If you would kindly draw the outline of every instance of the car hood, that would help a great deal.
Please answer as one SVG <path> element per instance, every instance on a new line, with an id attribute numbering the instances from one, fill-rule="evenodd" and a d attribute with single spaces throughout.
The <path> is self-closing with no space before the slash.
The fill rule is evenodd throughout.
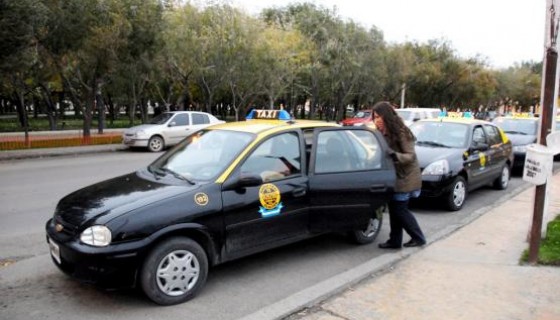
<path id="1" fill-rule="evenodd" d="M 420 167 L 423 168 L 434 162 L 439 160 L 446 159 L 451 162 L 451 159 L 457 159 L 461 157 L 464 151 L 463 149 L 453 148 L 432 147 L 428 146 L 418 146 L 418 144 L 415 148 Z"/>
<path id="2" fill-rule="evenodd" d="M 144 124 L 136 126 L 127 129 L 125 130 L 125 134 L 130 134 L 135 133 L 141 131 L 149 131 L 155 128 L 160 127 L 161 127 L 161 125 L 149 124 Z"/>
<path id="3" fill-rule="evenodd" d="M 532 135 L 509 134 L 508 134 L 507 135 L 512 144 L 512 146 L 516 146 L 527 145 L 532 143 L 536 143 L 536 136 Z"/>
<path id="4" fill-rule="evenodd" d="M 186 193 L 199 187 L 196 185 L 182 184 L 178 185 L 166 184 L 147 179 L 147 172 L 138 171 L 132 173 L 97 183 L 76 191 L 66 196 L 59 201 L 56 209 L 55 216 L 58 216 L 57 220 L 61 220 L 70 225 L 76 228 L 88 223 L 94 219 L 97 224 L 104 224 L 116 217 L 149 204 Z"/>

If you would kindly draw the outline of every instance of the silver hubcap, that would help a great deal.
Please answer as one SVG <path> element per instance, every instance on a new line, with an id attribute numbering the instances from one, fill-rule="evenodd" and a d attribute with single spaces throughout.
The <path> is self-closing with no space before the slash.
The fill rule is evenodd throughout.
<path id="1" fill-rule="evenodd" d="M 502 186 L 505 188 L 507 186 L 509 179 L 509 171 L 505 166 L 502 172 L 501 179 Z"/>
<path id="2" fill-rule="evenodd" d="M 150 148 L 153 150 L 160 150 L 162 147 L 162 141 L 159 139 L 151 139 L 150 142 Z"/>
<path id="3" fill-rule="evenodd" d="M 369 223 L 367 227 L 362 233 L 364 236 L 369 238 L 375 234 L 379 228 L 380 224 L 380 220 L 376 218 L 370 218 Z"/>
<path id="4" fill-rule="evenodd" d="M 164 257 L 158 266 L 156 273 L 156 279 L 159 289 L 164 293 L 170 296 L 177 296 L 185 294 L 189 290 L 193 288 L 197 282 L 200 272 L 200 266 L 198 260 L 191 252 L 184 250 L 176 250 Z"/>
<path id="5" fill-rule="evenodd" d="M 454 204 L 458 207 L 461 206 L 464 201 L 466 192 L 465 184 L 461 181 L 457 183 L 456 184 L 453 191 L 453 200 Z"/>

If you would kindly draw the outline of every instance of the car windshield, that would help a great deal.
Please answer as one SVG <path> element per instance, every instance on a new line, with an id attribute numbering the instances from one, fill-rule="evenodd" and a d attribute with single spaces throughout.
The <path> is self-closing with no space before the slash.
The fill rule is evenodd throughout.
<path id="1" fill-rule="evenodd" d="M 173 113 L 163 113 L 153 118 L 149 123 L 150 124 L 165 124 L 173 115 Z"/>
<path id="2" fill-rule="evenodd" d="M 496 118 L 493 122 L 498 126 L 506 133 L 514 134 L 531 135 L 537 135 L 538 123 L 535 119 L 516 119 L 500 118 Z"/>
<path id="3" fill-rule="evenodd" d="M 371 113 L 370 111 L 360 111 L 356 113 L 353 117 L 354 118 L 366 118 L 370 117 Z"/>
<path id="4" fill-rule="evenodd" d="M 161 173 L 171 173 L 176 176 L 192 182 L 199 180 L 207 180 L 215 178 L 220 174 L 229 166 L 232 161 L 254 138 L 253 134 L 223 130 L 212 130 L 206 129 L 197 132 L 189 136 L 167 153 L 155 161 L 149 166 L 148 170 L 154 174 Z"/>
<path id="5" fill-rule="evenodd" d="M 468 125 L 461 123 L 440 122 L 432 121 L 427 122 L 417 121 L 410 128 L 416 137 L 416 145 L 423 145 L 439 147 L 458 148 L 465 148 L 467 144 L 468 130 Z"/>

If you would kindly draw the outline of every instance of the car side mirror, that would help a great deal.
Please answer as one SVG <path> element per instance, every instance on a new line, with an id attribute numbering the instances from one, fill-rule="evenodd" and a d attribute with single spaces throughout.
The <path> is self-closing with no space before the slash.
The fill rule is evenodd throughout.
<path id="1" fill-rule="evenodd" d="M 485 143 L 473 143 L 471 150 L 476 151 L 484 151 L 488 149 L 489 147 L 489 145 Z"/>
<path id="2" fill-rule="evenodd" d="M 172 121 L 174 122 L 169 123 L 168 126 L 168 127 L 172 127 L 176 126 L 176 122 Z"/>
<path id="3" fill-rule="evenodd" d="M 248 187 L 253 187 L 261 185 L 264 182 L 260 175 L 243 173 L 236 176 L 232 177 L 225 182 L 223 186 L 223 190 L 231 190 L 240 189 Z"/>

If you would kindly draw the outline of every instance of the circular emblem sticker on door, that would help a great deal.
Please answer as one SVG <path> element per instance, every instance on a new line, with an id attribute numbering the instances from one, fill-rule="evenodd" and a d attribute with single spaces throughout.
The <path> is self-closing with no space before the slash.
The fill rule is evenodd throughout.
<path id="1" fill-rule="evenodd" d="M 259 199 L 262 206 L 260 207 L 259 212 L 263 217 L 268 217 L 280 214 L 280 212 L 283 207 L 282 203 L 280 202 L 281 198 L 280 191 L 274 184 L 264 184 L 260 187 L 259 192 Z"/>
<path id="2" fill-rule="evenodd" d="M 197 204 L 201 206 L 204 206 L 208 204 L 209 199 L 207 194 L 203 193 L 197 193 L 196 195 L 195 193 L 194 199 Z"/>

